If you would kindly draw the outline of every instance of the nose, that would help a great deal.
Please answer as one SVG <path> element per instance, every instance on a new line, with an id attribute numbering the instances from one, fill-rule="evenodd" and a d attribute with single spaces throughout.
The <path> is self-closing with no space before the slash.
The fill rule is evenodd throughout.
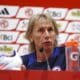
<path id="1" fill-rule="evenodd" d="M 44 33 L 44 38 L 47 39 L 49 38 L 49 32 L 46 30 Z"/>

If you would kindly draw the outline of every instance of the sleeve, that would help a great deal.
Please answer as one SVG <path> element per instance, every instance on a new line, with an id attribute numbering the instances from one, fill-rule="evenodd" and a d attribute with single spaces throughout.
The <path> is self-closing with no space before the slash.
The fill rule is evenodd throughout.
<path id="1" fill-rule="evenodd" d="M 25 65 L 26 69 L 29 61 L 28 56 L 29 55 L 23 55 L 25 56 L 21 56 L 22 60 L 22 64 Z"/>
<path id="2" fill-rule="evenodd" d="M 16 54 L 15 55 L 10 57 L 6 56 L 2 55 L 4 56 L 0 56 L 0 65 L 4 66 L 1 68 L 0 69 L 3 70 L 20 70 L 20 66 L 22 65 L 22 60 L 20 56 Z"/>

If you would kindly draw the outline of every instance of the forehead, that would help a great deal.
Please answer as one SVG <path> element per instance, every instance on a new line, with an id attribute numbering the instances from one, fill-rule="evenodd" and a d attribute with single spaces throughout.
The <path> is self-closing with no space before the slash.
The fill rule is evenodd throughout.
<path id="1" fill-rule="evenodd" d="M 40 18 L 40 19 L 35 21 L 35 25 L 34 26 L 35 28 L 44 27 L 53 27 L 53 25 L 52 21 L 44 18 Z"/>

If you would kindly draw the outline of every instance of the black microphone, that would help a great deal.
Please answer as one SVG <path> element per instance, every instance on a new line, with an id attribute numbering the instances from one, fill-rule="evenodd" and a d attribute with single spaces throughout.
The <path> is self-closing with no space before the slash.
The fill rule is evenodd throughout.
<path id="1" fill-rule="evenodd" d="M 44 51 L 43 47 L 38 50 L 41 52 L 43 52 Z"/>
<path id="2" fill-rule="evenodd" d="M 42 53 L 44 52 L 45 57 L 46 59 L 47 65 L 47 69 L 50 70 L 51 70 L 50 66 L 47 55 L 46 56 L 45 49 L 43 47 L 38 50 Z"/>

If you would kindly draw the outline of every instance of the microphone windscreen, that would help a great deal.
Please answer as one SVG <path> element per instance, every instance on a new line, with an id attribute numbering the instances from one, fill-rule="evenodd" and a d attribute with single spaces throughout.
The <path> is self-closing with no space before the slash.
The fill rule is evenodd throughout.
<path id="1" fill-rule="evenodd" d="M 38 50 L 41 52 L 43 52 L 44 51 L 43 47 Z"/>

